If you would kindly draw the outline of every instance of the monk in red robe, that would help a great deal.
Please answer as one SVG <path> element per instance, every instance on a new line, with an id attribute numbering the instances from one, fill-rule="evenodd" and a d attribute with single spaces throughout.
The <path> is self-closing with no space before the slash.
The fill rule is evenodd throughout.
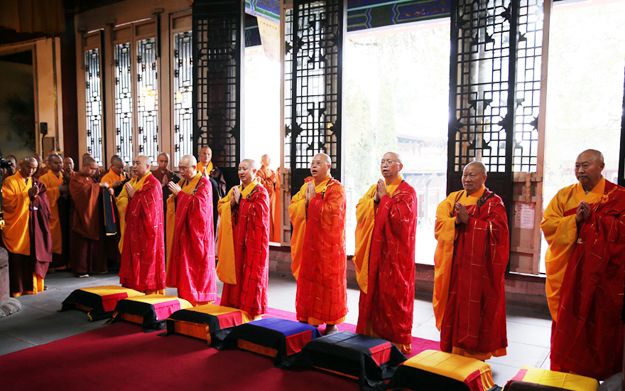
<path id="1" fill-rule="evenodd" d="M 71 235 L 70 260 L 73 273 L 79 277 L 88 277 L 90 273 L 103 273 L 107 272 L 106 255 L 101 241 L 104 224 L 100 214 L 99 199 L 100 192 L 103 187 L 112 194 L 112 190 L 106 182 L 99 183 L 92 178 L 97 168 L 97 164 L 93 158 L 87 157 L 83 162 L 81 171 L 73 175 L 69 184 L 69 189 L 74 205 L 71 224 Z"/>
<path id="2" fill-rule="evenodd" d="M 357 279 L 361 289 L 357 333 L 391 341 L 404 353 L 411 352 L 414 298 L 415 253 L 417 217 L 417 196 L 415 190 L 399 175 L 403 167 L 400 155 L 389 151 L 381 158 L 381 173 L 385 180 L 380 180 L 362 197 L 357 206 L 356 250 L 353 260 L 356 267 Z"/>
<path id="3" fill-rule="evenodd" d="M 435 233 L 438 243 L 435 255 L 435 275 L 433 304 L 437 327 L 441 332 L 441 351 L 447 352 L 483 360 L 506 355 L 507 342 L 504 277 L 509 255 L 509 235 L 506 212 L 501 198 L 483 186 L 488 176 L 483 163 L 475 161 L 465 166 L 462 178 L 463 191 L 453 192 L 438 206 Z"/>
<path id="4" fill-rule="evenodd" d="M 179 169 L 183 180 L 177 184 L 170 181 L 168 186 L 171 192 L 167 202 L 167 275 L 166 282 L 168 287 L 176 287 L 178 291 L 178 296 L 195 305 L 207 304 L 216 300 L 217 290 L 215 268 L 214 234 L 212 220 L 212 188 L 209 180 L 196 170 L 197 160 L 191 155 L 186 155 L 179 161 Z"/>
<path id="5" fill-rule="evenodd" d="M 164 294 L 166 277 L 162 189 L 161 184 L 150 172 L 150 161 L 148 157 L 140 155 L 136 157 L 133 163 L 133 174 L 141 185 L 139 191 L 129 182 L 123 185 L 129 199 L 125 213 L 125 226 L 121 264 L 119 275 L 121 286 L 144 292 L 148 294 L 155 293 Z"/>
<path id="6" fill-rule="evenodd" d="M 269 204 L 269 197 L 266 189 L 255 180 L 256 170 L 256 161 L 247 158 L 240 163 L 238 173 L 241 185 L 233 187 L 219 203 L 219 211 L 221 219 L 218 247 L 219 260 L 217 273 L 220 279 L 224 284 L 221 301 L 221 305 L 236 308 L 245 311 L 253 317 L 257 317 L 265 313 L 267 309 L 267 295 L 269 252 L 269 223 L 270 219 Z"/>
<path id="7" fill-rule="evenodd" d="M 45 185 L 32 176 L 38 169 L 37 160 L 31 157 L 22 159 L 19 172 L 5 179 L 2 186 L 2 203 L 6 227 L 2 231 L 2 238 L 9 255 L 9 268 L 10 292 L 13 297 L 18 297 L 24 294 L 35 294 L 44 290 L 44 279 L 52 258 L 52 241 L 49 229 L 50 212 Z"/>
<path id="8" fill-rule="evenodd" d="M 298 320 L 316 326 L 326 323 L 326 335 L 338 332 L 336 325 L 343 322 L 347 313 L 345 224 L 346 220 L 346 195 L 343 185 L 330 175 L 331 159 L 327 154 L 316 154 L 311 163 L 311 172 L 313 180 L 305 183 L 293 197 L 289 209 L 290 218 L 293 226 L 293 232 L 291 241 L 292 271 L 297 281 L 296 310 Z"/>
<path id="9" fill-rule="evenodd" d="M 276 209 L 276 199 L 277 195 L 276 192 L 278 191 L 276 186 L 277 178 L 276 172 L 269 168 L 271 160 L 268 154 L 262 156 L 261 161 L 261 167 L 257 170 L 256 177 L 258 182 L 266 189 L 269 196 L 270 208 L 270 214 L 272 218 L 270 218 L 270 233 L 269 235 L 270 241 L 276 241 L 276 231 L 280 227 L 275 225 L 273 217 Z"/>
<path id="10" fill-rule="evenodd" d="M 46 174 L 42 175 L 39 179 L 46 187 L 51 212 L 50 229 L 52 237 L 53 249 L 53 260 L 49 268 L 54 268 L 65 269 L 67 265 L 67 252 L 63 252 L 63 236 L 68 236 L 63 234 L 63 228 L 68 229 L 69 227 L 62 227 L 62 221 L 67 224 L 67 219 L 61 219 L 61 216 L 67 212 L 67 199 L 69 188 L 65 183 L 62 171 L 62 160 L 60 156 L 56 154 L 50 154 L 47 160 L 48 170 Z"/>
<path id="11" fill-rule="evenodd" d="M 625 267 L 625 189 L 606 180 L 601 173 L 605 165 L 602 153 L 595 150 L 587 150 L 579 155 L 575 164 L 575 173 L 579 183 L 561 189 L 549 204 L 544 213 L 541 228 L 549 245 L 545 258 L 547 277 L 546 289 L 549 308 L 553 319 L 551 347 L 551 370 L 568 372 L 603 380 L 621 371 L 623 356 L 623 325 L 620 318 L 623 303 Z"/>

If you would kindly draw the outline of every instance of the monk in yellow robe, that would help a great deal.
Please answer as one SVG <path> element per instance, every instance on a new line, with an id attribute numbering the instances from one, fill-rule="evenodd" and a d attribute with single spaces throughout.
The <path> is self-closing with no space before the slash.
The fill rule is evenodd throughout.
<path id="1" fill-rule="evenodd" d="M 289 207 L 289 213 L 293 228 L 291 243 L 292 271 L 297 281 L 296 304 L 297 319 L 302 322 L 317 326 L 326 323 L 326 335 L 338 332 L 337 325 L 343 322 L 347 313 L 345 224 L 346 220 L 346 195 L 343 185 L 330 175 L 331 159 L 328 155 L 321 153 L 314 156 L 311 165 L 311 172 L 313 180 L 305 183 L 293 197 Z"/>
<path id="2" fill-rule="evenodd" d="M 256 161 L 249 159 L 245 159 L 240 163 L 238 173 L 241 185 L 233 187 L 226 196 L 219 201 L 219 212 L 221 217 L 220 232 L 218 246 L 219 261 L 217 273 L 220 279 L 224 284 L 220 305 L 236 308 L 245 311 L 253 317 L 259 317 L 267 311 L 267 295 L 269 252 L 269 198 L 266 189 L 255 180 L 256 172 Z"/>
<path id="3" fill-rule="evenodd" d="M 435 228 L 435 235 L 438 242 L 435 255 L 435 274 L 433 304 L 437 327 L 441 332 L 440 351 L 471 357 L 482 360 L 505 355 L 507 346 L 505 298 L 505 287 L 504 278 L 509 255 L 509 235 L 506 211 L 501 198 L 484 186 L 487 176 L 486 168 L 482 163 L 475 161 L 466 165 L 463 172 L 462 183 L 464 190 L 451 193 L 438 207 Z"/>
<path id="4" fill-rule="evenodd" d="M 128 179 L 124 171 L 124 162 L 121 158 L 117 157 L 113 157 L 111 160 L 111 166 L 108 172 L 101 178 L 100 182 L 105 182 L 109 184 L 109 187 L 115 189 L 125 181 Z"/>
<path id="5" fill-rule="evenodd" d="M 274 225 L 275 223 L 273 218 L 276 208 L 277 187 L 276 186 L 277 176 L 275 172 L 269 168 L 271 161 L 269 154 L 264 154 L 261 159 L 261 167 L 257 170 L 256 177 L 257 181 L 266 189 L 269 196 L 270 206 L 270 223 L 270 230 L 269 237 L 271 241 L 275 241 L 276 231 L 279 227 Z"/>
<path id="6" fill-rule="evenodd" d="M 551 201 L 543 214 L 541 228 L 549 245 L 545 258 L 547 275 L 546 290 L 549 308 L 553 319 L 551 345 L 551 370 L 570 372 L 602 380 L 621 371 L 623 356 L 623 325 L 621 321 L 621 311 L 623 304 L 625 269 L 625 189 L 605 179 L 601 173 L 605 166 L 602 152 L 587 149 L 578 156 L 575 165 L 575 174 L 579 183 L 562 188 Z"/>
<path id="7" fill-rule="evenodd" d="M 149 157 L 141 155 L 136 157 L 133 163 L 133 173 L 138 179 L 134 185 L 129 182 L 124 185 L 128 199 L 125 211 L 125 231 L 122 239 L 123 243 L 119 275 L 122 286 L 149 294 L 153 293 L 164 294 L 166 286 L 165 244 L 163 222 L 164 216 L 161 183 L 154 177 L 150 171 L 151 162 Z"/>
<path id="8" fill-rule="evenodd" d="M 19 171 L 5 180 L 2 186 L 2 203 L 6 227 L 2 231 L 3 242 L 9 254 L 9 265 L 10 291 L 12 296 L 18 297 L 24 294 L 35 294 L 44 290 L 44 280 L 49 264 L 52 259 L 52 242 L 49 228 L 50 212 L 45 185 L 32 176 L 38 169 L 37 160 L 31 157 L 22 159 Z"/>
<path id="9" fill-rule="evenodd" d="M 186 155 L 181 158 L 178 166 L 183 180 L 177 184 L 169 181 L 168 187 L 171 192 L 167 202 L 167 232 L 166 236 L 167 270 L 166 283 L 168 287 L 176 287 L 178 291 L 178 296 L 196 305 L 207 304 L 216 301 L 217 291 L 215 264 L 214 235 L 212 220 L 212 187 L 209 180 L 196 170 L 197 162 L 194 156 Z"/>
<path id="10" fill-rule="evenodd" d="M 62 160 L 60 156 L 56 154 L 50 154 L 47 160 L 48 170 L 46 174 L 42 175 L 39 179 L 46 187 L 51 214 L 50 225 L 53 247 L 53 259 L 50 268 L 66 269 L 67 265 L 67 253 L 63 252 L 63 240 L 64 235 L 63 231 L 70 228 L 67 226 L 63 227 L 61 221 L 61 215 L 67 213 L 68 207 L 67 198 L 69 194 L 69 188 L 65 182 L 62 170 Z M 63 223 L 67 223 L 67 219 L 63 219 Z"/>
<path id="11" fill-rule="evenodd" d="M 403 168 L 401 158 L 397 153 L 389 152 L 382 157 L 380 167 L 384 180 L 380 179 L 360 200 L 357 206 L 356 248 L 353 260 L 356 267 L 357 280 L 361 288 L 357 332 L 366 335 L 391 341 L 404 353 L 411 352 L 414 298 L 415 255 L 417 217 L 417 196 L 414 188 L 404 181 L 400 173 Z"/>

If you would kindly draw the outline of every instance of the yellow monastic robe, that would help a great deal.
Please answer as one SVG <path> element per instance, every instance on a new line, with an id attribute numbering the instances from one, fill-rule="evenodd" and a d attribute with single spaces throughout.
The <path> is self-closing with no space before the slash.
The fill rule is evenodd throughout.
<path id="1" fill-rule="evenodd" d="M 176 197 L 172 194 L 167 198 L 166 227 L 166 261 L 167 269 L 173 253 L 172 254 L 173 243 L 175 232 L 176 208 Z M 191 194 L 196 188 L 202 176 L 201 172 L 198 171 L 193 179 L 181 188 L 181 191 L 187 194 Z"/>
<path id="2" fill-rule="evenodd" d="M 291 247 L 292 269 L 293 275 L 297 281 L 301 263 L 303 246 L 306 228 L 306 188 L 308 183 L 307 181 L 292 198 L 289 207 L 289 214 L 293 227 L 293 234 L 291 238 Z M 329 175 L 316 186 L 315 187 L 315 191 L 317 194 L 323 191 L 332 177 Z"/>
<path id="3" fill-rule="evenodd" d="M 109 172 L 101 178 L 100 183 L 104 183 L 105 182 L 109 184 L 109 186 L 112 186 L 114 182 L 118 181 L 123 182 L 126 178 L 122 175 L 118 175 L 111 169 L 109 169 Z"/>
<path id="4" fill-rule="evenodd" d="M 220 224 L 218 230 L 218 235 L 217 252 L 219 261 L 216 268 L 217 275 L 222 282 L 233 285 L 236 285 L 236 271 L 235 256 L 234 241 L 231 209 L 232 187 L 225 197 L 219 200 L 218 205 L 218 210 L 220 217 Z M 247 187 L 243 188 L 242 184 L 237 186 L 241 194 L 241 198 L 247 197 L 258 184 L 255 178 Z"/>
<path id="5" fill-rule="evenodd" d="M 124 234 L 126 225 L 125 218 L 126 209 L 130 199 L 124 186 L 119 196 L 115 199 L 118 211 L 120 223 L 120 231 L 121 239 L 119 242 L 119 248 L 120 254 L 122 254 L 124 238 Z M 138 191 L 141 190 L 143 186 L 148 175 L 153 175 L 149 172 L 138 181 L 137 178 L 133 178 L 129 183 Z"/>
<path id="6" fill-rule="evenodd" d="M 355 234 L 356 240 L 356 245 L 353 260 L 355 265 L 357 281 L 363 293 L 367 294 L 368 283 L 369 261 L 371 244 L 377 210 L 377 204 L 375 204 L 375 197 L 377 185 L 375 183 L 359 201 L 357 208 L 357 225 Z M 402 183 L 403 179 L 400 174 L 391 184 L 386 186 L 387 193 L 392 197 L 398 186 Z"/>
<path id="7" fill-rule="evenodd" d="M 455 216 L 451 217 L 456 201 L 466 206 L 475 205 L 482 196 L 486 188 L 482 186 L 483 187 L 471 195 L 467 195 L 465 191 L 452 192 L 445 200 L 438 205 L 436 216 L 435 235 L 438 242 L 435 254 L 435 272 L 434 285 L 433 304 L 436 321 L 436 326 L 440 331 L 448 298 L 454 250 L 454 243 L 456 236 Z"/>
<path id="8" fill-rule="evenodd" d="M 58 177 L 50 170 L 38 179 L 46 186 L 47 191 L 46 192 L 49 202 L 51 214 L 50 224 L 51 238 L 52 236 L 53 253 L 61 255 L 63 246 L 62 243 L 62 232 L 60 223 L 58 206 L 57 202 L 60 196 L 60 192 L 58 188 L 63 182 L 63 177 L 60 172 Z"/>
<path id="9" fill-rule="evenodd" d="M 30 199 L 28 195 L 28 191 L 32 186 L 32 178 L 29 177 L 26 182 L 19 172 L 5 179 L 2 188 L 2 193 L 3 197 L 2 202 L 6 227 L 1 231 L 5 247 L 11 253 L 26 255 L 30 255 L 29 215 L 29 211 Z"/>
<path id="10" fill-rule="evenodd" d="M 550 312 L 554 321 L 556 321 L 560 302 L 560 291 L 569 259 L 577 241 L 578 231 L 574 213 L 568 216 L 564 216 L 566 211 L 577 207 L 582 200 L 591 204 L 599 202 L 604 194 L 605 188 L 605 178 L 602 178 L 598 184 L 587 194 L 579 183 L 561 189 L 551 201 L 545 210 L 541 224 L 541 229 L 549 246 L 545 257 L 547 277 L 546 286 L 546 291 Z"/>
<path id="11" fill-rule="evenodd" d="M 209 176 L 210 178 L 210 174 L 213 169 L 213 164 L 210 160 L 206 168 L 207 173 Z M 197 166 L 197 171 L 201 173 L 203 173 L 204 167 L 203 163 L 200 161 L 198 161 Z"/>

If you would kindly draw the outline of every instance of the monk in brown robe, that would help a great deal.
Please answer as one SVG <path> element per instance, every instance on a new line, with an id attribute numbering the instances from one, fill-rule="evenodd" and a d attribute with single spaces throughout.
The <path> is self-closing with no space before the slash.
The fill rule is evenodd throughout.
<path id="1" fill-rule="evenodd" d="M 70 157 L 65 157 L 63 160 L 63 173 L 70 178 L 74 171 L 74 162 L 72 158 Z"/>
<path id="2" fill-rule="evenodd" d="M 276 204 L 276 194 L 277 190 L 276 185 L 276 181 L 277 177 L 276 172 L 269 168 L 271 161 L 269 154 L 264 154 L 261 159 L 261 165 L 256 174 L 257 181 L 266 189 L 269 196 L 270 208 L 270 227 L 269 240 L 274 241 L 276 231 L 278 228 L 275 224 L 273 217 L 275 212 Z"/>
<path id="3" fill-rule="evenodd" d="M 204 146 L 200 149 L 197 170 L 204 175 L 211 178 L 216 182 L 217 186 L 218 197 L 219 199 L 223 198 L 226 194 L 226 183 L 225 178 L 223 174 L 219 168 L 213 164 L 212 159 L 212 149 L 208 146 Z"/>
<path id="4" fill-rule="evenodd" d="M 47 160 L 48 170 L 46 174 L 42 175 L 39 179 L 47 187 L 47 195 L 49 202 L 51 214 L 50 226 L 52 241 L 53 258 L 49 268 L 56 269 L 65 269 L 67 266 L 67 253 L 63 253 L 63 229 L 60 216 L 67 211 L 67 194 L 69 191 L 68 185 L 64 184 L 64 177 L 62 171 L 62 160 L 60 156 L 56 154 L 50 154 Z"/>
<path id="5" fill-rule="evenodd" d="M 167 208 L 167 201 L 170 195 L 172 194 L 168 186 L 169 182 L 176 184 L 180 181 L 180 177 L 176 174 L 172 172 L 168 169 L 170 157 L 168 153 L 162 152 L 157 157 L 158 168 L 151 171 L 153 175 L 162 185 L 163 196 L 164 202 L 164 207 L 165 213 Z"/>
<path id="6" fill-rule="evenodd" d="M 100 240 L 103 227 L 102 216 L 100 216 L 98 202 L 101 188 L 106 188 L 112 195 L 113 191 L 106 182 L 98 183 L 92 178 L 97 168 L 97 164 L 93 158 L 87 157 L 83 162 L 81 171 L 73 175 L 69 185 L 70 193 L 74 203 L 74 209 L 72 215 L 71 241 L 70 256 L 73 273 L 79 277 L 88 277 L 88 273 L 103 273 L 107 271 L 106 258 Z"/>
<path id="7" fill-rule="evenodd" d="M 9 254 L 10 291 L 12 296 L 17 297 L 23 294 L 35 294 L 44 290 L 44 280 L 49 264 L 52 259 L 52 244 L 49 228 L 50 212 L 45 185 L 32 176 L 38 169 L 38 162 L 33 157 L 21 159 L 19 171 L 5 180 L 2 187 L 3 198 L 2 202 L 6 226 L 2 233 L 3 242 Z"/>

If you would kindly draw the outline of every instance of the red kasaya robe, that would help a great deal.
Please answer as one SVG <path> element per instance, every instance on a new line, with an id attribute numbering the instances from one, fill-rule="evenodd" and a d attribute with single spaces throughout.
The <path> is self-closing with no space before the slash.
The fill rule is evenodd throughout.
<path id="1" fill-rule="evenodd" d="M 205 304 L 215 301 L 217 296 L 213 222 L 212 187 L 210 181 L 199 172 L 189 181 L 185 180 L 181 181 L 180 185 L 182 189 L 175 198 L 173 194 L 168 198 L 168 235 L 173 235 L 173 240 L 167 250 L 169 255 L 167 265 L 167 275 L 166 282 L 168 286 L 177 288 L 179 297 L 189 301 L 194 305 Z"/>
<path id="2" fill-rule="evenodd" d="M 394 343 L 405 353 L 410 353 L 412 337 L 415 273 L 415 253 L 417 218 L 417 196 L 414 189 L 399 177 L 399 184 L 393 193 L 381 198 L 375 214 L 375 221 L 370 242 L 368 269 L 363 268 L 362 272 L 367 273 L 366 290 L 361 288 L 357 332 L 363 334 L 388 340 Z M 359 203 L 358 208 L 374 208 L 375 185 Z"/>
<path id="3" fill-rule="evenodd" d="M 230 221 L 223 219 L 221 224 L 231 224 L 232 228 L 235 263 L 234 272 L 235 284 L 224 283 L 221 305 L 240 309 L 249 313 L 253 318 L 265 313 L 267 309 L 268 266 L 269 262 L 269 237 L 270 219 L 269 196 L 267 190 L 254 180 L 245 190 L 240 186 L 242 197 L 236 208 L 231 211 L 232 217 Z M 228 200 L 220 204 L 224 208 L 229 208 L 232 191 L 222 200 Z"/>
<path id="4" fill-rule="evenodd" d="M 119 274 L 121 286 L 147 293 L 164 293 L 166 275 L 163 218 L 163 204 L 161 183 L 149 172 L 144 176 L 145 180 L 141 189 L 136 191 L 133 197 L 129 200 L 125 215 L 126 228 L 124 233 L 121 263 Z"/>
<path id="5" fill-rule="evenodd" d="M 505 355 L 507 346 L 504 278 L 509 255 L 509 233 L 505 208 L 500 197 L 483 187 L 474 194 L 467 196 L 465 191 L 451 193 L 439 206 L 437 211 L 436 232 L 439 243 L 436 251 L 434 308 L 438 326 L 441 332 L 441 351 L 482 359 Z M 466 205 L 470 218 L 466 224 L 460 224 L 453 229 L 455 222 L 454 205 L 456 201 Z M 447 245 L 453 243 L 453 253 L 448 253 Z M 443 257 L 441 253 L 449 254 L 451 257 Z M 449 289 L 442 289 L 446 284 Z"/>
<path id="6" fill-rule="evenodd" d="M 297 279 L 296 307 L 297 319 L 315 325 L 324 323 L 332 325 L 342 323 L 347 312 L 346 273 L 346 247 L 345 240 L 346 196 L 344 188 L 340 182 L 329 176 L 315 187 L 316 196 L 311 199 L 306 211 L 305 202 L 306 183 L 302 186 L 299 192 L 293 197 L 289 209 L 294 229 L 294 236 L 302 234 L 295 232 L 296 227 L 305 229 L 301 246 L 295 252 L 301 260 L 298 265 L 297 255 L 293 260 L 292 268 Z"/>
<path id="7" fill-rule="evenodd" d="M 625 267 L 625 189 L 606 180 L 603 195 L 598 202 L 591 204 L 591 212 L 589 217 L 579 225 L 577 241 L 568 260 L 560 292 L 560 304 L 553 327 L 551 353 L 552 370 L 570 372 L 602 380 L 622 371 L 623 347 L 623 325 L 621 321 L 621 310 L 623 306 Z M 576 207 L 565 211 L 564 216 L 575 216 Z"/>

